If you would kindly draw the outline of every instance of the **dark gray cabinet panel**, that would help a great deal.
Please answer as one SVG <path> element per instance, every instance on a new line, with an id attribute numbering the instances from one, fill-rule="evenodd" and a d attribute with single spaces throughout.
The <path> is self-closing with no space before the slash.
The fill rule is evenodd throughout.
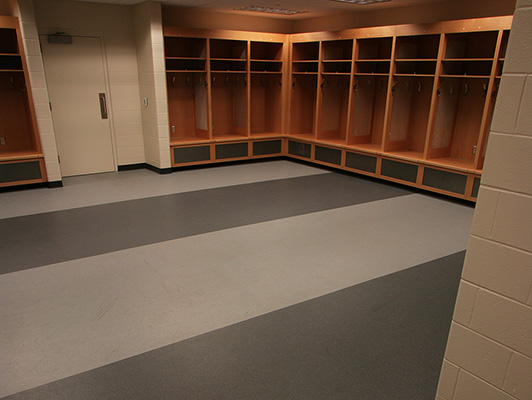
<path id="1" fill-rule="evenodd" d="M 253 142 L 253 154 L 254 156 L 274 154 L 278 154 L 282 152 L 282 140 L 277 140 L 259 141 Z"/>
<path id="2" fill-rule="evenodd" d="M 383 159 L 382 164 L 381 174 L 386 176 L 409 182 L 415 183 L 417 179 L 418 167 L 417 165 L 410 164 L 391 160 Z"/>
<path id="3" fill-rule="evenodd" d="M 467 176 L 461 174 L 449 172 L 431 168 L 425 168 L 423 179 L 423 185 L 435 188 L 440 189 L 459 194 L 465 194 L 465 190 L 467 181 Z"/>
<path id="4" fill-rule="evenodd" d="M 474 178 L 473 189 L 472 187 L 472 192 L 471 196 L 475 198 L 479 197 L 478 196 L 479 189 L 480 185 L 480 178 Z"/>
<path id="5" fill-rule="evenodd" d="M 4 164 L 0 164 L 0 183 L 14 182 L 21 181 L 33 180 L 42 178 L 39 162 L 37 161 L 25 161 L 23 162 L 10 163 Z"/>
<path id="6" fill-rule="evenodd" d="M 248 157 L 248 145 L 247 141 L 242 143 L 220 144 L 215 146 L 216 160 L 244 157 Z"/>
<path id="7" fill-rule="evenodd" d="M 175 164 L 205 161 L 210 161 L 210 146 L 197 146 L 193 147 L 174 148 L 174 160 Z"/>
<path id="8" fill-rule="evenodd" d="M 355 153 L 347 152 L 346 155 L 346 167 L 347 167 L 367 172 L 376 173 L 377 157 L 371 156 Z"/>
<path id="9" fill-rule="evenodd" d="M 297 142 L 295 141 L 289 140 L 288 147 L 288 152 L 289 154 L 301 157 L 310 158 L 311 156 L 311 145 L 306 143 Z"/>
<path id="10" fill-rule="evenodd" d="M 341 165 L 341 151 L 339 150 L 329 148 L 320 146 L 315 146 L 315 159 L 319 161 L 330 163 L 336 165 Z"/>

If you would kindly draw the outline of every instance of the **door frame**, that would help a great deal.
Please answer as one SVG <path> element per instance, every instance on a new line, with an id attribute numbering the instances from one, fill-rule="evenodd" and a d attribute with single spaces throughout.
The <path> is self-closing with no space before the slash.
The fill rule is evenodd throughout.
<path id="1" fill-rule="evenodd" d="M 118 163 L 117 146 L 114 125 L 114 116 L 112 104 L 112 99 L 110 87 L 108 63 L 105 40 L 103 32 L 91 31 L 79 31 L 75 29 L 66 29 L 63 31 L 66 35 L 74 37 L 96 38 L 100 40 L 100 46 L 102 59 L 103 71 L 108 113 L 108 120 L 111 142 L 111 147 L 114 170 L 111 172 L 116 172 L 118 169 Z M 48 84 L 46 80 L 46 71 L 44 68 L 44 58 L 41 44 L 41 40 L 47 40 L 47 36 L 50 34 L 56 34 L 59 30 L 56 28 L 44 28 L 43 30 L 38 32 L 39 43 L 39 47 L 43 64 L 43 70 L 48 98 L 48 102 L 51 104 L 48 91 Z M 51 113 L 52 126 L 54 126 L 54 141 L 59 160 L 59 154 L 57 144 L 57 139 L 55 133 L 55 128 L 53 118 L 53 114 Z M 59 167 L 63 178 L 60 161 L 59 161 Z"/>

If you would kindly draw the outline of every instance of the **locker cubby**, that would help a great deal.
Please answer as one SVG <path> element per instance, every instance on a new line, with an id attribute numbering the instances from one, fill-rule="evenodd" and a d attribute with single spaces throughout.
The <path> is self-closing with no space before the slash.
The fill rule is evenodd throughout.
<path id="1" fill-rule="evenodd" d="M 165 37 L 164 40 L 165 57 L 192 59 L 206 59 L 206 39 L 200 38 Z"/>
<path id="2" fill-rule="evenodd" d="M 33 129 L 26 84 L 23 72 L 14 72 L 0 71 L 0 138 L 3 138 L 0 147 L 0 160 L 2 154 L 30 151 L 36 150 L 36 143 L 33 134 Z"/>
<path id="3" fill-rule="evenodd" d="M 362 77 L 356 77 L 353 87 L 354 94 L 353 98 L 352 117 L 352 128 L 348 140 L 348 145 L 357 148 L 369 151 L 380 151 L 382 146 L 382 137 L 384 128 L 386 104 L 388 88 L 388 77 L 372 76 L 364 76 Z"/>
<path id="4" fill-rule="evenodd" d="M 251 97 L 250 101 L 251 109 L 251 135 L 281 134 L 282 130 L 281 120 L 282 110 L 282 74 L 252 74 L 251 79 Z"/>
<path id="5" fill-rule="evenodd" d="M 247 41 L 241 40 L 212 39 L 211 39 L 210 40 L 210 59 L 233 59 L 247 60 Z"/>
<path id="6" fill-rule="evenodd" d="M 301 43 L 293 43 L 292 50 L 292 61 L 299 61 L 303 60 L 310 61 L 319 61 L 319 42 L 303 42 Z"/>
<path id="7" fill-rule="evenodd" d="M 211 73 L 211 80 L 212 118 L 212 134 L 213 138 L 222 138 L 247 137 L 247 80 L 245 74 L 223 73 Z"/>
<path id="8" fill-rule="evenodd" d="M 355 60 L 387 60 L 391 59 L 392 47 L 393 39 L 394 38 L 390 37 L 385 38 L 372 38 L 356 39 L 356 53 Z"/>
<path id="9" fill-rule="evenodd" d="M 314 137 L 314 130 L 316 111 L 317 79 L 317 75 L 297 75 L 292 77 L 291 89 L 290 112 L 290 124 L 289 133 L 295 136 L 311 138 Z"/>
<path id="10" fill-rule="evenodd" d="M 351 71 L 351 67 L 352 63 L 349 61 L 323 61 L 322 74 L 339 74 L 350 75 Z"/>
<path id="11" fill-rule="evenodd" d="M 308 73 L 313 74 L 317 74 L 318 72 L 318 68 L 319 66 L 317 60 L 316 62 L 302 61 L 294 61 L 293 64 L 292 68 L 292 72 L 295 74 L 304 74 Z"/>
<path id="12" fill-rule="evenodd" d="M 373 75 L 371 74 L 380 75 L 388 75 L 390 70 L 390 65 L 391 65 L 390 61 L 356 61 L 355 65 L 356 67 L 355 74 L 366 74 Z"/>
<path id="13" fill-rule="evenodd" d="M 322 61 L 331 60 L 345 60 L 349 61 L 352 60 L 353 54 L 353 40 L 349 39 L 350 40 L 340 40 L 322 41 Z"/>
<path id="14" fill-rule="evenodd" d="M 246 73 L 246 60 L 231 60 L 227 59 L 221 60 L 220 59 L 216 60 L 211 59 L 211 71 L 216 72 L 237 72 Z"/>
<path id="15" fill-rule="evenodd" d="M 17 38 L 16 30 L 8 28 L 0 28 L 0 54 L 19 54 Z"/>
<path id="16" fill-rule="evenodd" d="M 435 163 L 467 169 L 473 169 L 486 101 L 489 79 L 453 78 L 441 78 L 438 91 L 435 122 L 428 154 L 428 159 Z"/>
<path id="17" fill-rule="evenodd" d="M 282 60 L 283 48 L 283 43 L 260 42 L 256 42 L 252 41 L 250 45 L 251 49 L 251 60 L 259 60 L 280 61 Z"/>
<path id="18" fill-rule="evenodd" d="M 450 61 L 444 60 L 442 63 L 442 76 L 467 76 L 490 77 L 492 68 L 493 61 Z"/>
<path id="19" fill-rule="evenodd" d="M 486 31 L 484 32 L 452 33 L 445 35 L 446 41 L 445 59 L 490 59 L 494 58 L 498 35 L 498 31 Z"/>
<path id="20" fill-rule="evenodd" d="M 251 72 L 255 72 L 276 73 L 281 73 L 282 71 L 282 62 L 280 61 L 258 61 L 252 60 L 251 63 Z"/>
<path id="21" fill-rule="evenodd" d="M 321 103 L 320 126 L 317 139 L 338 144 L 346 144 L 346 136 L 348 120 L 348 106 L 350 90 L 350 76 L 322 76 L 321 87 Z"/>
<path id="22" fill-rule="evenodd" d="M 437 64 L 436 60 L 432 61 L 420 60 L 411 60 L 407 61 L 396 61 L 396 75 L 434 75 L 436 70 L 436 66 Z"/>
<path id="23" fill-rule="evenodd" d="M 22 71 L 22 60 L 19 53 L 16 30 L 14 29 L 0 28 L 0 71 Z"/>
<path id="24" fill-rule="evenodd" d="M 395 77 L 394 85 L 392 88 L 392 108 L 390 126 L 386 136 L 384 150 L 387 152 L 415 159 L 422 159 L 425 146 L 434 79 L 427 77 Z"/>
<path id="25" fill-rule="evenodd" d="M 23 50 L 20 45 L 21 43 L 18 19 L 14 17 L 0 16 L 0 186 L 9 186 L 46 181 L 45 167 L 42 158 L 41 149 L 28 79 L 25 69 Z"/>
<path id="26" fill-rule="evenodd" d="M 419 35 L 415 36 L 409 36 L 397 37 L 396 42 L 396 49 L 395 56 L 396 60 L 410 60 L 429 59 L 435 61 L 438 57 L 440 35 Z"/>
<path id="27" fill-rule="evenodd" d="M 18 55 L 10 55 L 0 54 L 0 70 L 15 71 L 22 71 L 23 67 L 22 66 L 22 61 L 20 56 Z"/>
<path id="28" fill-rule="evenodd" d="M 168 111 L 170 130 L 170 139 L 171 143 L 209 139 L 209 135 L 207 109 L 207 83 L 205 73 L 167 73 L 167 83 Z"/>
<path id="29" fill-rule="evenodd" d="M 165 58 L 166 67 L 166 71 L 206 71 L 206 65 L 205 67 L 206 60 L 186 59 L 181 59 Z"/>

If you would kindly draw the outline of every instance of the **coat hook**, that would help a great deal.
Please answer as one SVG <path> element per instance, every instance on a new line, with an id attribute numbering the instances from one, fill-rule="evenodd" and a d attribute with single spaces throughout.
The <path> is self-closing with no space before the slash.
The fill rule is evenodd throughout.
<path id="1" fill-rule="evenodd" d="M 418 93 L 421 93 L 423 89 L 422 86 L 422 82 L 420 81 L 418 81 Z"/>
<path id="2" fill-rule="evenodd" d="M 487 84 L 483 84 L 483 93 L 481 97 L 484 98 L 486 98 L 487 94 L 488 88 Z"/>
<path id="3" fill-rule="evenodd" d="M 229 79 L 230 79 L 228 75 L 225 79 L 225 82 L 224 83 L 226 87 L 229 86 Z"/>
<path id="4" fill-rule="evenodd" d="M 292 89 L 295 89 L 296 87 L 296 80 L 295 78 L 292 82 Z"/>
<path id="5" fill-rule="evenodd" d="M 26 88 L 26 83 L 24 83 L 21 89 L 22 92 L 25 92 L 27 87 Z"/>
<path id="6" fill-rule="evenodd" d="M 11 88 L 14 88 L 15 86 L 14 82 L 14 78 L 12 76 L 11 78 L 10 76 L 9 81 Z"/>
<path id="7" fill-rule="evenodd" d="M 405 81 L 405 84 L 408 91 L 409 89 L 409 81 Z"/>
<path id="8" fill-rule="evenodd" d="M 282 87 L 282 80 L 279 80 L 278 85 L 278 87 Z"/>
<path id="9" fill-rule="evenodd" d="M 354 83 L 353 86 L 353 90 L 356 92 L 358 92 L 358 83 Z"/>
<path id="10" fill-rule="evenodd" d="M 190 85 L 190 76 L 187 76 L 186 79 L 186 86 L 189 87 Z"/>
<path id="11" fill-rule="evenodd" d="M 381 91 L 383 89 L 383 85 L 381 80 L 378 80 L 377 82 L 378 84 L 378 88 L 377 86 L 378 91 Z"/>
<path id="12" fill-rule="evenodd" d="M 454 91 L 454 85 L 451 85 L 450 91 L 450 95 L 453 95 Z"/>
<path id="13" fill-rule="evenodd" d="M 465 83 L 464 88 L 464 96 L 468 94 L 469 92 L 469 87 L 468 83 Z"/>
<path id="14" fill-rule="evenodd" d="M 372 82 L 369 78 L 367 81 L 369 87 L 371 88 L 372 86 Z"/>
<path id="15" fill-rule="evenodd" d="M 497 83 L 494 88 L 492 94 L 492 99 L 495 100 L 496 100 L 499 88 L 499 83 Z"/>
<path id="16" fill-rule="evenodd" d="M 216 76 L 213 76 L 212 79 L 212 86 L 215 87 L 216 87 Z"/>

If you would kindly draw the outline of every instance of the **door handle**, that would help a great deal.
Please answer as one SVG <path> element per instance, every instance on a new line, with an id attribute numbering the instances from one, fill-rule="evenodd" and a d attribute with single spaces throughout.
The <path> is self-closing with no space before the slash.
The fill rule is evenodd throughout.
<path id="1" fill-rule="evenodd" d="M 107 110 L 106 97 L 105 93 L 99 93 L 99 100 L 100 104 L 101 118 L 104 119 L 108 119 L 108 114 Z"/>

